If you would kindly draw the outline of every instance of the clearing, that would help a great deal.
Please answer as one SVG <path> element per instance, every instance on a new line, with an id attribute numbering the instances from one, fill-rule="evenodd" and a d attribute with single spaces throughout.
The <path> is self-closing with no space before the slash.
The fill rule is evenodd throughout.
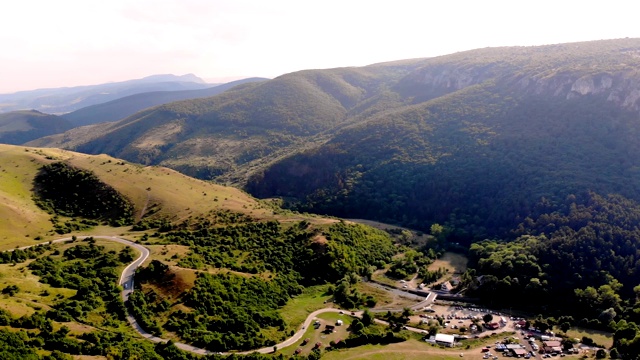
<path id="1" fill-rule="evenodd" d="M 342 349 L 323 353 L 322 359 L 335 360 L 357 360 L 361 359 L 386 360 L 450 360 L 456 359 L 469 360 L 482 360 L 483 356 L 479 347 L 470 349 L 464 349 L 464 347 L 448 348 L 432 345 L 416 339 L 410 339 L 404 342 L 385 345 L 366 345 L 349 349 Z M 460 357 L 461 352 L 464 356 Z"/>
<path id="2" fill-rule="evenodd" d="M 447 270 L 447 275 L 460 275 L 466 271 L 467 267 L 468 259 L 464 255 L 456 253 L 450 252 L 445 252 L 442 257 L 434 261 L 428 268 L 431 271 L 435 271 L 443 267 Z"/>
<path id="3" fill-rule="evenodd" d="M 416 304 L 415 298 L 405 297 L 395 293 L 384 290 L 369 283 L 364 282 L 360 282 L 356 285 L 356 289 L 363 295 L 371 295 L 375 298 L 377 302 L 374 308 L 378 310 L 385 309 L 401 309 L 405 307 L 410 307 Z"/>
<path id="4" fill-rule="evenodd" d="M 337 342 L 347 338 L 349 334 L 347 329 L 350 325 L 353 318 L 345 312 L 345 314 L 333 313 L 324 313 L 319 315 L 316 320 L 320 323 L 319 327 L 315 328 L 312 323 L 305 333 L 301 340 L 295 344 L 282 349 L 277 350 L 286 356 L 292 356 L 298 347 L 301 351 L 300 354 L 306 355 L 310 353 L 316 346 L 319 342 L 321 350 L 328 347 L 331 341 Z M 336 325 L 338 320 L 342 320 L 343 324 L 338 326 Z M 333 331 L 328 330 L 326 326 L 334 326 Z M 305 339 L 310 339 L 306 343 Z"/>
<path id="5" fill-rule="evenodd" d="M 582 337 L 588 337 L 594 340 L 595 343 L 604 346 L 609 349 L 613 344 L 613 334 L 608 332 L 601 331 L 576 327 L 572 327 L 567 333 L 568 337 L 582 339 Z"/>
<path id="6" fill-rule="evenodd" d="M 288 301 L 286 305 L 279 310 L 280 314 L 288 325 L 287 331 L 293 330 L 297 330 L 311 312 L 327 307 L 331 307 L 332 303 L 327 303 L 332 296 L 326 294 L 328 287 L 327 285 L 319 285 L 310 287 L 304 289 L 302 293 Z"/>

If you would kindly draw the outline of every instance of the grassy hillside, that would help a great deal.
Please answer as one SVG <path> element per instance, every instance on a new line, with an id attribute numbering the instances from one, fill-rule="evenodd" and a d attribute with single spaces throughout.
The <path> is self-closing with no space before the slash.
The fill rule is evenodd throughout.
<path id="1" fill-rule="evenodd" d="M 153 258 L 136 276 L 136 291 L 129 296 L 126 305 L 146 330 L 174 339 L 217 350 L 252 349 L 286 339 L 301 324 L 282 315 L 285 305 L 309 285 L 343 282 L 333 293 L 334 302 L 351 308 L 376 299 L 357 293 L 349 283 L 359 281 L 359 276 L 390 260 L 398 250 L 389 234 L 365 226 L 314 217 L 283 213 L 252 198 L 239 190 L 220 186 L 187 177 L 169 169 L 131 164 L 105 155 L 93 156 L 62 150 L 0 145 L 1 183 L 0 219 L 10 221 L 0 223 L 0 250 L 61 237 L 53 234 L 54 219 L 65 215 L 90 217 L 84 212 L 89 205 L 62 208 L 55 196 L 51 202 L 58 215 L 52 216 L 36 206 L 31 194 L 64 194 L 69 198 L 90 198 L 89 192 L 107 190 L 106 194 L 114 199 L 122 195 L 133 207 L 136 219 L 142 219 L 134 228 L 101 226 L 73 233 L 80 235 L 115 235 L 138 240 L 153 250 Z M 170 345 L 157 345 L 139 338 L 125 320 L 125 308 L 117 282 L 123 268 L 138 256 L 129 247 L 94 238 L 72 239 L 68 242 L 0 253 L 0 278 L 3 294 L 0 304 L 0 348 L 12 343 L 19 359 L 35 350 L 44 356 L 58 350 L 57 358 L 66 358 L 61 354 L 111 356 L 113 352 L 126 354 L 113 359 L 133 357 L 183 359 L 183 355 Z M 17 332 L 22 342 L 5 336 Z M 57 186 L 64 182 L 72 191 Z"/>
<path id="2" fill-rule="evenodd" d="M 7 145 L 0 145 L 0 225 L 0 248 L 7 249 L 34 243 L 34 239 L 40 235 L 44 240 L 52 236 L 46 235 L 54 228 L 50 220 L 51 216 L 35 205 L 32 196 L 32 189 L 35 176 L 43 165 L 63 160 L 75 167 L 90 170 L 99 178 L 132 201 L 136 221 L 145 216 L 180 221 L 192 216 L 196 216 L 223 209 L 246 214 L 256 218 L 273 218 L 273 211 L 264 207 L 249 196 L 237 189 L 219 186 L 188 177 L 169 169 L 158 167 L 145 167 L 128 163 L 105 155 L 93 156 L 55 149 L 41 149 Z"/>
<path id="3" fill-rule="evenodd" d="M 46 114 L 33 110 L 28 111 L 18 111 L 2 114 L 0 114 L 0 143 L 13 144 L 21 144 L 35 139 L 53 134 L 61 133 L 74 127 L 68 121 L 60 117 L 53 115 Z"/>

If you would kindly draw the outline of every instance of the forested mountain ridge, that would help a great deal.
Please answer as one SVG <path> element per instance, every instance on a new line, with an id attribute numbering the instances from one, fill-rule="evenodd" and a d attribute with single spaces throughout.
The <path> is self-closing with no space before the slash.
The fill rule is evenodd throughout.
<path id="1" fill-rule="evenodd" d="M 518 223 L 542 196 L 558 198 L 590 189 L 600 193 L 619 193 L 638 200 L 639 195 L 632 180 L 640 160 L 637 155 L 640 144 L 634 135 L 640 130 L 638 92 L 640 80 L 634 69 L 639 65 L 640 40 L 620 40 L 519 48 L 481 49 L 433 59 L 426 65 L 403 78 L 393 89 L 413 104 L 389 110 L 342 129 L 324 144 L 289 157 L 254 175 L 246 188 L 257 196 L 284 196 L 300 209 L 343 216 L 356 216 L 403 224 L 425 229 L 433 222 L 448 222 L 462 238 L 503 234 Z"/>
<path id="2" fill-rule="evenodd" d="M 0 114 L 0 143 L 13 144 L 20 144 L 45 136 L 63 132 L 72 128 L 74 126 L 68 121 L 55 115 L 45 114 L 35 110 L 25 111 L 16 111 L 8 113 Z"/>
<path id="3" fill-rule="evenodd" d="M 258 84 L 246 84 L 211 98 L 182 101 L 145 110 L 119 122 L 78 129 L 62 136 L 66 141 L 54 143 L 60 146 L 83 152 L 115 154 L 119 157 L 147 164 L 162 164 L 202 178 L 212 178 L 231 171 L 236 167 L 255 160 L 263 161 L 279 151 L 292 147 L 305 146 L 310 137 L 333 129 L 350 120 L 350 113 L 358 105 L 371 111 L 381 111 L 375 108 L 376 102 L 367 107 L 364 100 L 374 98 L 384 92 L 389 83 L 395 81 L 419 65 L 421 59 L 394 63 L 381 64 L 363 68 L 344 68 L 328 70 L 310 70 L 289 74 Z M 41 146 L 51 146 L 45 140 L 32 143 Z"/>
<path id="4" fill-rule="evenodd" d="M 635 134 L 639 132 L 640 86 L 640 39 L 621 39 L 531 47 L 486 48 L 437 57 L 371 65 L 366 67 L 300 71 L 258 84 L 247 84 L 211 98 L 178 102 L 145 110 L 119 122 L 77 129 L 63 135 L 64 141 L 51 144 L 37 142 L 42 146 L 54 145 L 89 153 L 106 153 L 144 164 L 161 164 L 197 177 L 237 183 L 259 197 L 285 196 L 290 206 L 307 211 L 373 219 L 426 229 L 434 222 L 448 223 L 461 241 L 505 233 L 518 224 L 541 197 L 564 199 L 568 194 L 591 190 L 601 194 L 616 193 L 638 200 L 640 196 L 631 180 L 640 165 L 639 153 L 640 145 Z"/>
<path id="5" fill-rule="evenodd" d="M 62 117 L 72 123 L 74 127 L 114 121 L 122 119 L 144 109 L 166 103 L 188 99 L 201 98 L 213 96 L 241 84 L 249 82 L 262 81 L 267 80 L 263 78 L 248 78 L 202 89 L 170 91 L 159 91 L 139 93 L 127 96 L 104 103 L 88 106 L 78 110 L 63 115 Z"/>

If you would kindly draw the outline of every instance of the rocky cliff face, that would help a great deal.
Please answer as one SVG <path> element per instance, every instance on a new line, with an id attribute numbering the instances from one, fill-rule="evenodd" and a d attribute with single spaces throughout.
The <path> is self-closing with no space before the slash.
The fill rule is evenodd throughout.
<path id="1" fill-rule="evenodd" d="M 613 73 L 603 72 L 588 74 L 573 73 L 569 74 L 559 74 L 551 76 L 525 76 L 518 80 L 518 84 L 521 89 L 533 94 L 550 94 L 568 99 L 573 99 L 577 97 L 594 95 L 601 96 L 621 107 L 627 110 L 640 112 L 640 78 L 635 72 L 629 71 L 622 71 Z"/>
<path id="2" fill-rule="evenodd" d="M 640 73 L 629 69 L 614 72 L 593 70 L 588 73 L 579 70 L 573 71 L 550 71 L 535 73 L 523 73 L 501 63 L 493 63 L 480 66 L 463 66 L 457 67 L 449 65 L 428 66 L 419 70 L 407 77 L 403 81 L 404 86 L 414 91 L 418 90 L 424 100 L 461 90 L 470 86 L 490 82 L 501 84 L 511 90 L 533 95 L 540 95 L 549 94 L 567 99 L 572 99 L 577 97 L 594 95 L 601 96 L 627 110 L 640 112 Z"/>

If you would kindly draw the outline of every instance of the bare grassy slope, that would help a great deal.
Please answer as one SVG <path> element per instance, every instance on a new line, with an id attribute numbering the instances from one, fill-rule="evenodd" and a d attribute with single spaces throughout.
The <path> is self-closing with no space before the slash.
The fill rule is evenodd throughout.
<path id="1" fill-rule="evenodd" d="M 104 182 L 110 185 L 130 199 L 134 204 L 136 220 L 146 215 L 165 218 L 175 221 L 217 210 L 225 209 L 245 213 L 259 219 L 273 217 L 273 211 L 264 207 L 255 200 L 238 189 L 220 186 L 191 178 L 172 170 L 160 167 L 147 167 L 132 164 L 104 155 L 87 155 L 59 149 L 39 149 L 8 145 L 0 145 L 0 249 L 5 249 L 32 244 L 37 236 L 43 236 L 52 229 L 49 215 L 37 207 L 32 199 L 33 180 L 38 170 L 42 165 L 56 161 L 65 161 L 77 167 L 91 170 Z"/>

